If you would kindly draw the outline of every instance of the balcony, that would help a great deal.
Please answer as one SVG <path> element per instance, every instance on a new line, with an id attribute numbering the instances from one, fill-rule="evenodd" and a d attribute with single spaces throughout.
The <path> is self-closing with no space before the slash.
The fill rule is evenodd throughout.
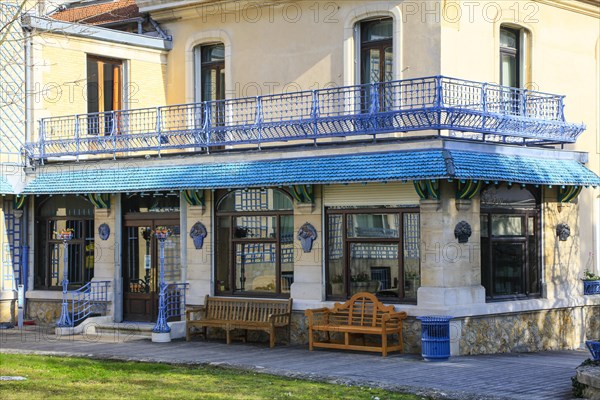
<path id="1" fill-rule="evenodd" d="M 566 122 L 564 115 L 564 96 L 439 76 L 272 95 L 149 108 L 45 118 L 40 121 L 39 141 L 25 144 L 25 151 L 30 160 L 40 162 L 55 157 L 91 155 L 107 155 L 114 158 L 164 152 L 207 151 L 215 147 L 231 146 L 260 147 L 267 144 L 282 145 L 288 142 L 315 141 L 330 138 L 369 136 L 375 138 L 392 137 L 400 140 L 410 132 L 430 131 L 426 135 L 457 137 L 468 140 L 530 145 L 541 145 L 573 143 L 586 127 Z"/>

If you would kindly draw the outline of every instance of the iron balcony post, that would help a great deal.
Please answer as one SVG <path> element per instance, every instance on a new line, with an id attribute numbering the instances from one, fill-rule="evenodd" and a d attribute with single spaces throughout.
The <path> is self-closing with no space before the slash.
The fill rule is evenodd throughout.
<path id="1" fill-rule="evenodd" d="M 162 133 L 161 127 L 162 123 L 161 108 L 157 106 L 156 111 L 156 129 L 158 141 L 158 155 L 160 158 L 161 154 L 161 146 L 163 142 Z"/>
<path id="2" fill-rule="evenodd" d="M 443 89 L 443 80 L 442 82 L 443 77 L 439 75 L 435 77 L 436 103 L 435 111 L 438 134 L 438 136 L 441 136 L 441 121 L 442 107 L 444 106 Z"/>
<path id="3" fill-rule="evenodd" d="M 262 133 L 262 96 L 258 96 L 256 97 L 257 103 L 257 107 L 255 119 L 255 125 L 258 131 L 258 146 L 259 150 L 261 149 Z"/>
<path id="4" fill-rule="evenodd" d="M 487 83 L 483 83 L 481 87 L 482 110 L 483 112 L 482 120 L 482 124 L 481 128 L 484 129 L 486 125 L 487 121 L 487 117 L 489 109 L 487 92 L 488 88 L 488 84 Z M 485 133 L 484 135 L 483 133 L 484 137 L 485 139 Z"/>
<path id="5" fill-rule="evenodd" d="M 317 144 L 318 130 L 319 104 L 318 95 L 319 92 L 316 90 L 312 90 L 312 95 L 311 119 L 313 126 L 313 132 L 314 142 L 315 146 Z"/>
<path id="6" fill-rule="evenodd" d="M 207 144 L 207 148 L 210 148 L 211 140 L 211 136 L 210 132 L 211 128 L 211 123 L 210 118 L 211 120 L 210 103 L 206 101 L 202 103 L 204 107 L 204 118 L 203 129 L 205 133 L 206 142 Z"/>
<path id="7" fill-rule="evenodd" d="M 527 89 L 521 89 L 521 110 L 520 115 L 524 117 L 526 117 L 528 116 L 527 109 Z"/>
<path id="8" fill-rule="evenodd" d="M 79 161 L 80 151 L 80 135 L 79 131 L 80 127 L 80 117 L 79 115 L 75 115 L 75 130 L 76 150 L 76 160 Z"/>
<path id="9" fill-rule="evenodd" d="M 39 149 L 40 157 L 42 164 L 45 157 L 44 147 L 45 139 L 45 119 L 42 118 L 40 121 L 40 126 L 39 145 Z"/>

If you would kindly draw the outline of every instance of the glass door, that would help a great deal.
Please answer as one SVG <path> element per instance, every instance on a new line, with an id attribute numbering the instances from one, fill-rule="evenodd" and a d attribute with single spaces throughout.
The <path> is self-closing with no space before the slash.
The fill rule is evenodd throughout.
<path id="1" fill-rule="evenodd" d="M 180 237 L 179 222 L 174 220 L 126 220 L 124 225 L 124 261 L 123 265 L 124 285 L 124 319 L 130 321 L 154 321 L 158 313 L 158 297 L 160 261 L 159 252 L 159 244 L 152 234 L 154 229 L 158 226 L 166 226 L 171 230 L 172 234 L 165 242 L 164 260 L 165 272 L 165 282 L 170 283 L 179 282 L 181 278 L 180 263 Z"/>

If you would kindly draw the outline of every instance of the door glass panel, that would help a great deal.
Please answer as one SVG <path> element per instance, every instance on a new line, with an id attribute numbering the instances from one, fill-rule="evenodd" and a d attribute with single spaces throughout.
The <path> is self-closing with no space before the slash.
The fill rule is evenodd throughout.
<path id="1" fill-rule="evenodd" d="M 364 65 L 365 70 L 364 76 L 367 78 L 365 83 L 374 83 L 381 82 L 380 67 L 381 58 L 379 49 L 369 49 L 366 54 L 366 59 Z"/>
<path id="2" fill-rule="evenodd" d="M 517 76 L 518 78 L 517 64 L 517 60 L 515 56 L 508 54 L 502 54 L 501 57 L 502 68 L 501 83 L 502 86 L 517 87 L 518 83 Z"/>
<path id="3" fill-rule="evenodd" d="M 276 243 L 238 243 L 236 246 L 236 259 L 235 263 L 236 279 L 236 285 L 237 291 L 242 292 L 247 291 L 276 293 Z"/>
<path id="4" fill-rule="evenodd" d="M 417 291 L 420 286 L 420 213 L 404 213 L 403 237 L 403 245 L 404 281 L 404 296 L 408 299 L 416 299 L 417 295 Z"/>
<path id="5" fill-rule="evenodd" d="M 231 217 L 227 216 L 223 217 L 218 217 L 217 224 L 216 240 L 219 245 L 216 248 L 216 287 L 215 291 L 217 294 L 229 291 L 231 290 L 230 283 L 230 269 L 229 269 L 232 251 L 230 238 L 231 228 Z"/>
<path id="6" fill-rule="evenodd" d="M 494 291 L 496 295 L 507 295 L 522 294 L 524 289 L 522 285 L 523 280 L 522 274 L 525 263 L 525 243 L 507 243 L 497 242 L 492 244 L 492 249 L 494 256 L 493 260 L 494 266 Z"/>
<path id="7" fill-rule="evenodd" d="M 385 55 L 384 76 L 384 81 L 392 81 L 393 79 L 393 51 L 392 47 L 388 47 L 384 49 Z"/>
<path id="8" fill-rule="evenodd" d="M 524 229 L 523 218 L 519 216 L 497 215 L 492 215 L 492 236 L 520 236 L 524 235 Z"/>
<path id="9" fill-rule="evenodd" d="M 170 236 L 164 241 L 164 260 L 165 282 L 168 283 L 175 283 L 181 281 L 180 238 L 180 230 L 179 226 L 167 226 L 172 232 Z M 158 242 L 156 246 L 161 246 Z"/>
<path id="10" fill-rule="evenodd" d="M 280 227 L 281 259 L 281 289 L 282 293 L 289 293 L 294 279 L 294 237 L 293 216 L 286 216 L 280 216 Z"/>
<path id="11" fill-rule="evenodd" d="M 350 248 L 349 262 L 350 270 L 350 295 L 363 291 L 375 293 L 381 290 L 385 286 L 393 287 L 394 284 L 398 286 L 400 279 L 398 275 L 398 244 L 364 243 L 351 243 Z M 390 292 L 385 295 L 393 294 Z"/>
<path id="12" fill-rule="evenodd" d="M 125 288 L 129 293 L 147 293 L 151 291 L 154 286 L 154 278 L 152 272 L 154 266 L 151 254 L 152 242 L 151 227 L 147 226 L 143 227 L 127 227 L 127 234 L 126 241 L 127 251 L 126 268 L 128 281 Z"/>
<path id="13" fill-rule="evenodd" d="M 272 216 L 244 216 L 235 218 L 235 225 L 234 238 L 246 238 L 261 239 L 268 238 L 275 239 L 276 225 L 276 217 Z"/>
<path id="14" fill-rule="evenodd" d="M 353 238 L 399 238 L 399 214 L 350 214 L 347 219 L 347 227 L 348 237 Z"/>
<path id="15" fill-rule="evenodd" d="M 343 216 L 334 214 L 328 216 L 328 239 L 327 243 L 328 249 L 328 293 L 334 296 L 341 296 L 345 293 L 344 277 L 343 254 L 344 249 L 343 226 Z"/>

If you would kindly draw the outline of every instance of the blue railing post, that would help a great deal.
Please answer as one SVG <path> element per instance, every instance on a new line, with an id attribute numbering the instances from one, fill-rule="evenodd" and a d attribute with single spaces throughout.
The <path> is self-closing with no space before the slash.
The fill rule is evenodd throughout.
<path id="1" fill-rule="evenodd" d="M 63 279 L 62 283 L 63 289 L 63 294 L 61 310 L 61 314 L 57 324 L 58 327 L 73 327 L 73 321 L 70 314 L 68 304 L 68 245 L 69 241 L 73 238 L 73 232 L 66 233 L 66 230 L 65 233 L 60 233 L 57 235 L 58 239 L 62 240 L 63 244 L 64 253 L 63 260 L 64 264 L 63 271 Z"/>
<path id="2" fill-rule="evenodd" d="M 158 155 L 160 158 L 161 152 L 161 146 L 163 143 L 162 131 L 161 127 L 162 123 L 162 119 L 161 108 L 157 106 L 156 111 L 156 129 L 158 141 Z"/>
<path id="3" fill-rule="evenodd" d="M 319 108 L 319 104 L 318 93 L 320 93 L 316 90 L 313 90 L 312 93 L 311 117 L 313 128 L 314 143 L 316 144 L 317 139 L 318 135 L 318 128 Z"/>
<path id="4" fill-rule="evenodd" d="M 520 115 L 524 117 L 526 117 L 528 116 L 527 109 L 527 89 L 522 89 L 520 90 L 521 94 L 521 110 Z"/>
<path id="5" fill-rule="evenodd" d="M 561 121 L 565 121 L 564 108 L 565 108 L 564 101 L 565 96 L 560 96 L 560 98 L 558 108 L 558 117 L 559 117 Z M 562 127 L 562 131 L 564 132 L 564 127 Z"/>
<path id="6" fill-rule="evenodd" d="M 157 320 L 152 332 L 155 333 L 165 334 L 170 332 L 171 330 L 167 323 L 166 306 L 166 293 L 167 285 L 165 282 L 165 273 L 164 269 L 165 258 L 164 249 L 166 240 L 170 234 L 168 231 L 160 232 L 156 231 L 155 236 L 159 243 L 160 248 L 159 257 L 160 261 L 159 280 L 159 312 Z"/>
<path id="7" fill-rule="evenodd" d="M 42 118 L 40 121 L 39 145 L 39 148 L 40 158 L 43 162 L 45 154 L 44 150 L 45 142 L 45 120 Z"/>
<path id="8" fill-rule="evenodd" d="M 488 87 L 487 83 L 483 83 L 481 86 L 481 93 L 482 109 L 483 113 L 482 120 L 482 127 L 483 129 L 486 125 L 487 116 L 488 112 L 488 100 L 487 91 Z"/>
<path id="9" fill-rule="evenodd" d="M 75 115 L 75 136 L 77 153 L 76 156 L 76 160 L 79 160 L 80 150 L 80 117 L 79 115 Z"/>
<path id="10" fill-rule="evenodd" d="M 210 103 L 208 102 L 203 102 L 204 108 L 204 114 L 203 131 L 204 129 L 206 139 L 207 147 L 210 147 L 211 141 L 211 116 Z"/>
<path id="11" fill-rule="evenodd" d="M 442 134 L 440 129 L 441 123 L 441 111 L 444 106 L 444 95 L 443 91 L 444 91 L 442 79 L 444 78 L 441 76 L 436 76 L 435 79 L 436 93 L 437 91 L 436 98 L 436 120 L 438 132 L 438 136 Z"/>
<path id="12" fill-rule="evenodd" d="M 371 115 L 375 114 L 378 112 L 380 107 L 379 100 L 378 86 L 377 83 L 373 83 L 371 84 L 370 85 L 370 109 L 369 111 Z"/>
<path id="13" fill-rule="evenodd" d="M 263 118 L 262 113 L 262 96 L 257 96 L 256 99 L 257 102 L 257 106 L 255 118 L 255 126 L 257 127 L 258 131 L 258 146 L 260 150 L 261 148 L 262 132 L 262 122 Z"/>

